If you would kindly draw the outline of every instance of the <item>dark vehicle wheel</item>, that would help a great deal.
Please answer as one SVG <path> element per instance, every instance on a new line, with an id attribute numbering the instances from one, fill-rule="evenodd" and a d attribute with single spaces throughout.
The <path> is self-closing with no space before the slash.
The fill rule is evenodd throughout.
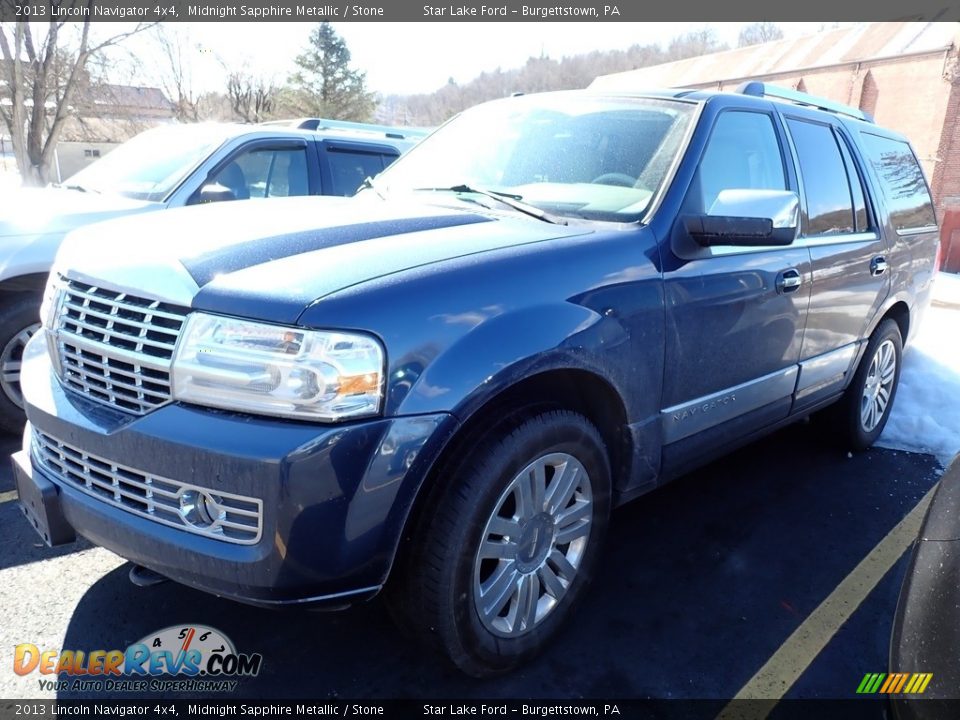
<path id="1" fill-rule="evenodd" d="M 428 638 L 463 671 L 478 678 L 506 671 L 533 657 L 555 633 L 577 603 L 594 572 L 610 512 L 610 468 L 604 445 L 595 427 L 582 416 L 568 411 L 549 411 L 504 423 L 457 461 L 438 481 L 449 484 L 416 535 L 395 594 L 401 615 L 419 636 Z"/>
<path id="2" fill-rule="evenodd" d="M 20 369 L 24 347 L 29 339 L 40 327 L 39 318 L 39 303 L 36 298 L 29 296 L 21 296 L 0 308 L 0 429 L 16 433 L 22 431 L 25 420 L 20 383 Z"/>
<path id="3" fill-rule="evenodd" d="M 863 450 L 871 446 L 881 434 L 887 422 L 895 397 L 900 376 L 902 352 L 902 340 L 899 327 L 895 321 L 888 319 L 881 322 L 871 336 L 866 349 L 851 383 L 842 399 L 833 410 L 834 423 L 844 442 L 854 450 Z"/>

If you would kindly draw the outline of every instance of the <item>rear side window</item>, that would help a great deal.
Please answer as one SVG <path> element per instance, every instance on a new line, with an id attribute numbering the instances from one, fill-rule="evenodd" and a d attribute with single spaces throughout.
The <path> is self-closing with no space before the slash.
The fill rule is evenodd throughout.
<path id="1" fill-rule="evenodd" d="M 787 122 L 797 152 L 806 200 L 808 221 L 804 235 L 822 235 L 852 233 L 856 229 L 853 199 L 846 169 L 835 135 L 829 126 L 792 119 Z"/>
<path id="2" fill-rule="evenodd" d="M 327 154 L 332 180 L 332 195 L 351 196 L 357 191 L 366 178 L 375 176 L 383 170 L 384 162 L 381 155 L 377 153 L 364 153 L 334 148 L 330 148 Z"/>
<path id="3" fill-rule="evenodd" d="M 867 156 L 880 178 L 883 192 L 889 204 L 891 224 L 898 231 L 934 226 L 936 222 L 932 201 L 921 169 L 909 145 L 901 141 L 862 132 L 863 145 Z"/>

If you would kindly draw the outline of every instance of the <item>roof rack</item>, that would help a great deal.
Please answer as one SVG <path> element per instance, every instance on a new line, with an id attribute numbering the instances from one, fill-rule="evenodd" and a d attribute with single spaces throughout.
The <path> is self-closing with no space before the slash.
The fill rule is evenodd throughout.
<path id="1" fill-rule="evenodd" d="M 756 81 L 749 81 L 738 86 L 735 92 L 749 96 L 774 98 L 812 107 L 831 112 L 844 115 L 860 120 L 873 123 L 873 117 L 868 113 L 858 109 L 820 97 L 770 84 Z"/>
<path id="2" fill-rule="evenodd" d="M 390 126 L 339 120 L 335 120 L 320 118 L 298 118 L 298 119 L 264 122 L 263 125 L 280 125 L 309 130 L 351 130 L 383 134 L 387 137 L 395 139 L 422 138 L 429 133 L 429 129 L 409 127 Z"/>

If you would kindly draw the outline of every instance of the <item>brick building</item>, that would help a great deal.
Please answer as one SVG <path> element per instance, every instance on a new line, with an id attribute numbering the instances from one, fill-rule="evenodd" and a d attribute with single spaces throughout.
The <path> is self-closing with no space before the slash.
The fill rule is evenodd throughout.
<path id="1" fill-rule="evenodd" d="M 852 105 L 873 114 L 879 124 L 896 129 L 910 138 L 929 179 L 941 227 L 943 268 L 960 273 L 960 52 L 960 23 L 889 23 L 865 23 L 804 37 L 782 40 L 600 77 L 594 82 L 593 87 L 608 89 L 635 89 L 651 87 L 682 87 L 732 90 L 747 79 L 767 81 Z"/>

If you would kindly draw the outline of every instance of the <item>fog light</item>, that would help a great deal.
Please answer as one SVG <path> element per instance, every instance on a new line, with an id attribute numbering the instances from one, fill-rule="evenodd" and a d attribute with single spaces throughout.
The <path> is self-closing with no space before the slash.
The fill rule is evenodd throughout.
<path id="1" fill-rule="evenodd" d="M 181 495 L 179 502 L 181 515 L 185 522 L 197 528 L 208 528 L 225 517 L 225 512 L 213 496 L 196 489 L 185 490 Z"/>

